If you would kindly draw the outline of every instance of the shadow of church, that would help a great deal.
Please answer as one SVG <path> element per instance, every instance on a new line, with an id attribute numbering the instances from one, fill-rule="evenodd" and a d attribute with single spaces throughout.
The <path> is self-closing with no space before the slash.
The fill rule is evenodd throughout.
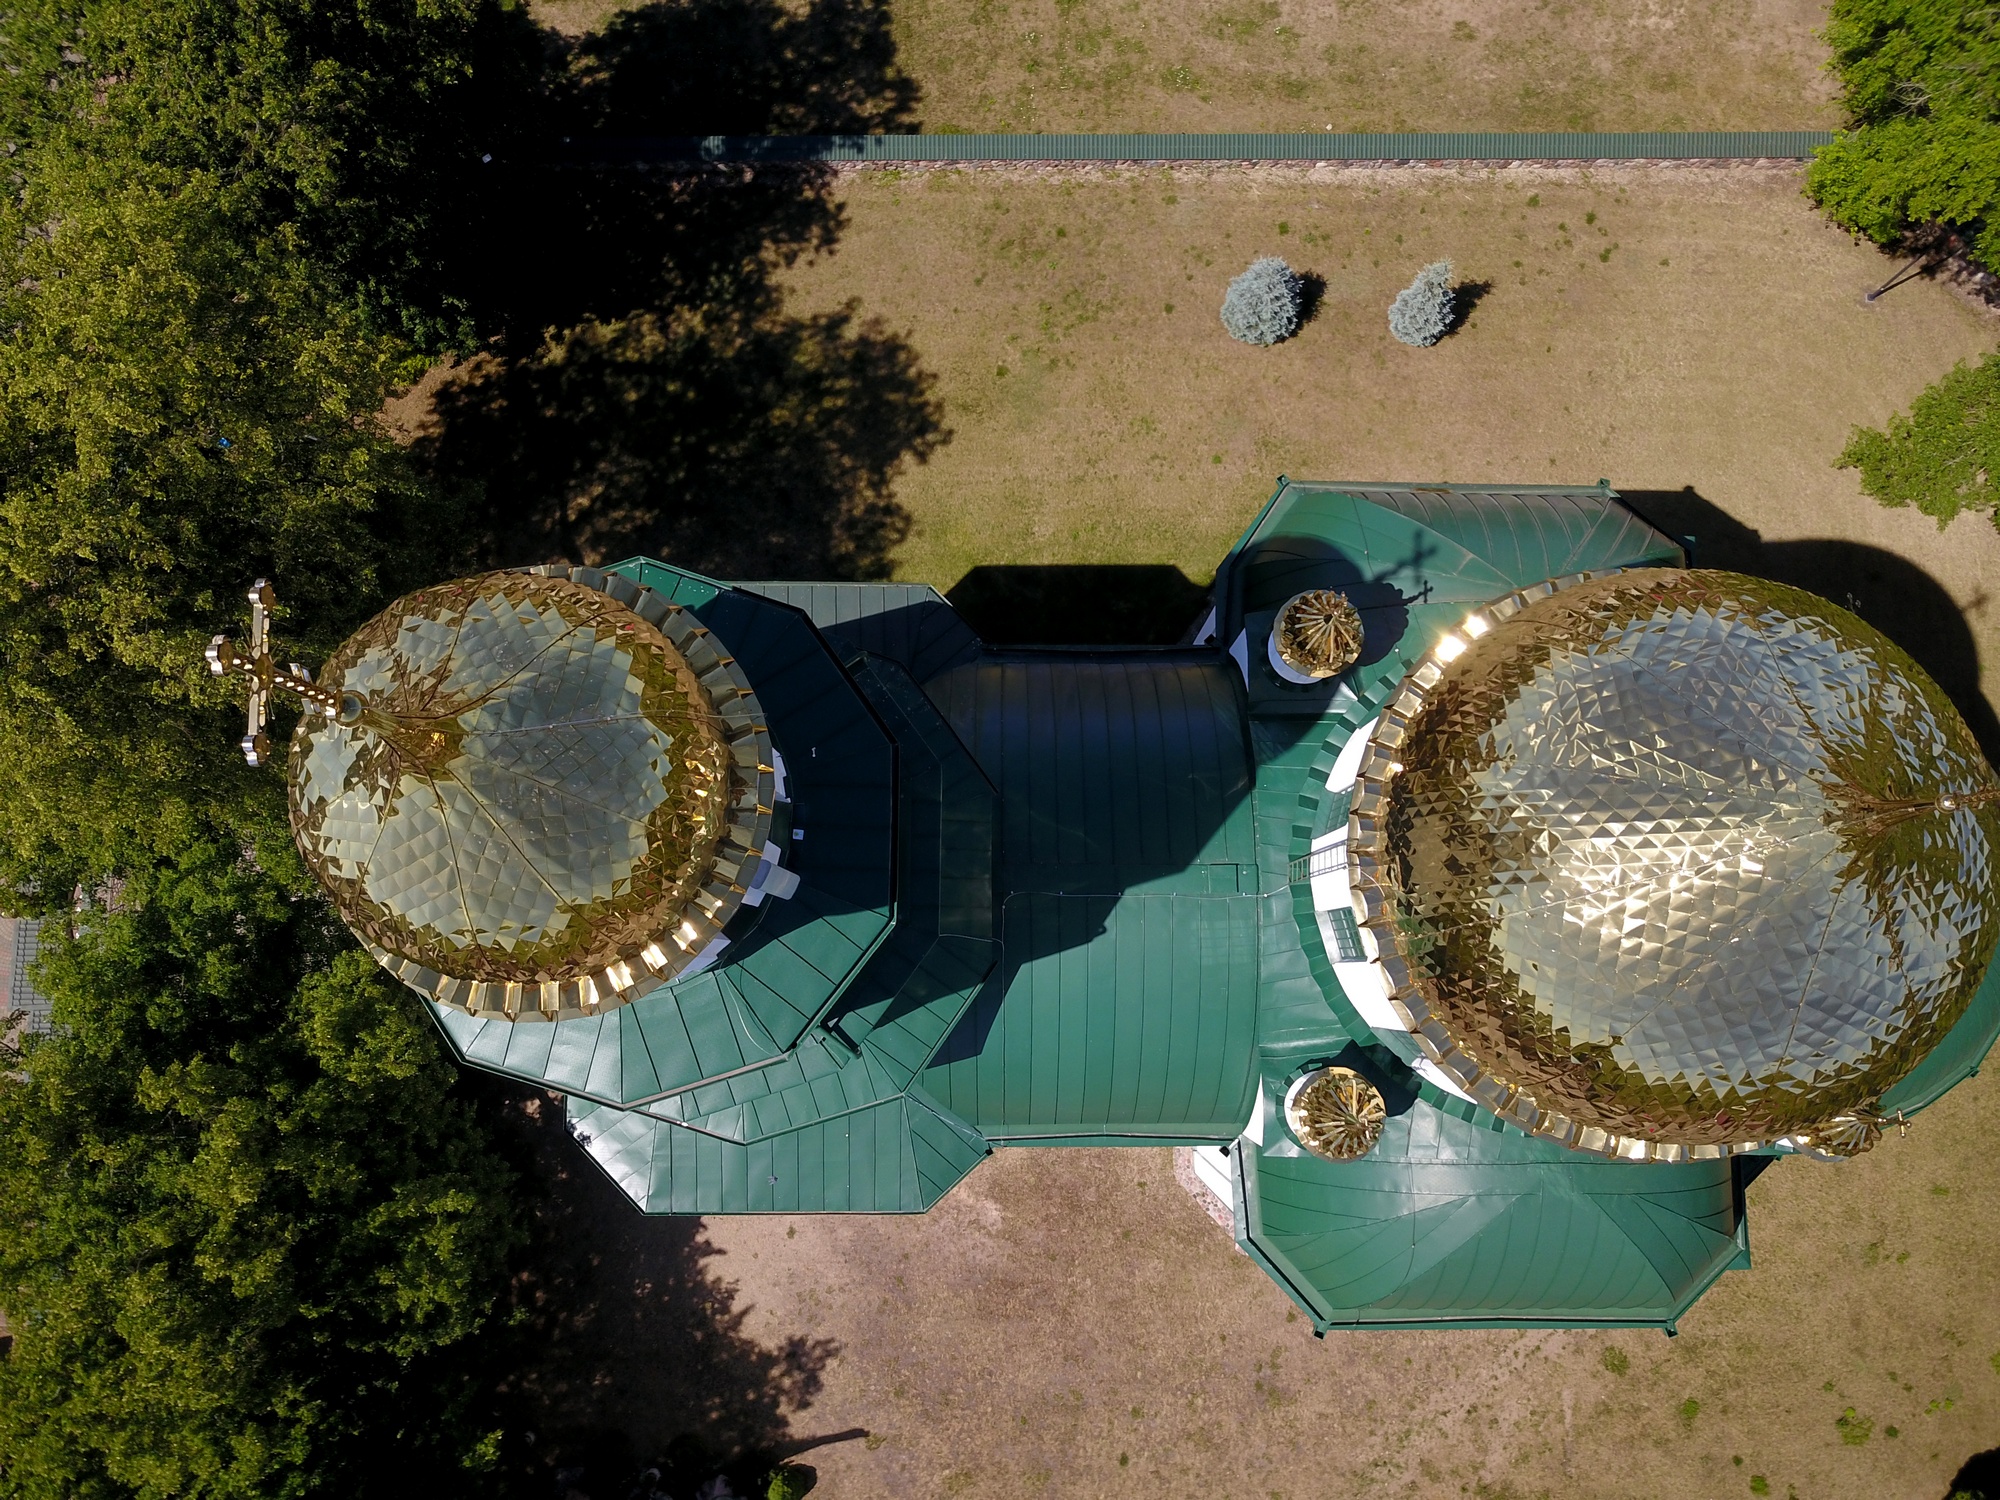
<path id="1" fill-rule="evenodd" d="M 762 1494 L 758 1482 L 780 1461 L 798 1464 L 816 1448 L 867 1437 L 865 1429 L 819 1433 L 794 1428 L 819 1393 L 825 1370 L 841 1351 L 835 1341 L 796 1333 L 766 1344 L 751 1331 L 736 1285 L 720 1273 L 702 1218 L 635 1214 L 628 1199 L 574 1147 L 559 1105 L 548 1095 L 500 1080 L 467 1078 L 521 1176 L 523 1197 L 532 1220 L 533 1248 L 515 1285 L 516 1318 L 496 1395 L 512 1433 L 507 1478 L 527 1490 L 614 1500 L 657 1492 L 680 1500 L 722 1475 L 736 1495 Z"/>

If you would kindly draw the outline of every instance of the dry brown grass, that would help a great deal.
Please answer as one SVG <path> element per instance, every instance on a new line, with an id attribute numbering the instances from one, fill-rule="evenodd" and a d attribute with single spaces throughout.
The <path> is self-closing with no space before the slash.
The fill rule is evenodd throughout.
<path id="1" fill-rule="evenodd" d="M 1024 131 L 1577 130 L 1827 128 L 1837 121 L 1815 29 L 1824 24 L 1826 5 L 1810 0 L 1554 0 L 1503 6 L 1476 0 L 1344 0 L 1205 0 L 1164 6 L 1139 0 L 898 0 L 894 14 L 903 63 L 923 88 L 926 130 Z"/>
<path id="2" fill-rule="evenodd" d="M 1988 580 L 2000 575 L 2000 532 L 1972 517 L 1941 534 L 1921 516 L 1878 508 L 1833 461 L 1854 423 L 1878 424 L 1954 363 L 1992 346 L 1996 322 L 1941 287 L 1916 282 L 1865 308 L 1858 295 L 1886 273 L 1882 256 L 1827 225 L 1802 198 L 1791 170 L 1266 169 L 854 173 L 844 188 L 850 225 L 836 253 L 794 277 L 802 307 L 858 301 L 907 335 L 938 380 L 953 438 L 898 488 L 916 523 L 899 572 L 947 587 L 976 563 L 1166 562 L 1203 579 L 1282 474 L 1319 479 L 1590 483 L 1603 476 L 1623 491 L 1694 491 L 1769 543 L 1831 538 L 1880 549 L 1930 574 L 1963 610 L 1977 644 L 1987 696 L 2000 699 L 2000 614 Z M 1291 342 L 1260 351 L 1228 340 L 1216 317 L 1227 278 L 1259 253 L 1278 253 L 1327 281 L 1318 315 Z M 1421 264 L 1448 256 L 1462 280 L 1491 283 L 1467 326 L 1431 350 L 1406 349 L 1387 335 L 1386 306 Z M 1899 602 L 1849 583 L 1864 611 L 1892 630 Z"/>
<path id="3" fill-rule="evenodd" d="M 1478 1496 L 1490 1500 L 1749 1500 L 1754 1474 L 1777 1500 L 1941 1500 L 1961 1462 L 2000 1439 L 2000 1302 L 1991 1295 L 1991 1247 L 2000 1231 L 2000 1173 L 1985 1145 L 2000 1117 L 2000 1085 L 1986 1078 L 1961 1088 L 1902 1139 L 1838 1168 L 1783 1161 L 1750 1189 L 1755 1269 L 1726 1275 L 1669 1339 L 1656 1332 L 1336 1333 L 1316 1342 L 1277 1290 L 1178 1189 L 1166 1150 L 1006 1151 L 987 1162 L 924 1219 L 709 1220 L 716 1274 L 738 1281 L 749 1332 L 771 1344 L 803 1333 L 841 1346 L 819 1399 L 792 1424 L 801 1436 L 865 1427 L 872 1436 L 810 1451 L 825 1496 L 1017 1500 L 1108 1496 L 1310 1500 L 1315 1496 Z M 1835 1424 L 1849 1409 L 1873 1427 L 1858 1446 Z"/>
<path id="4" fill-rule="evenodd" d="M 1076 131 L 1665 130 L 1829 128 L 1839 121 L 1817 31 L 1827 14 L 1823 0 L 1542 0 L 1504 7 L 1487 0 L 1350 0 L 1334 4 L 1305 0 L 892 0 L 901 64 L 921 87 L 921 128 L 930 131 Z M 570 35 L 591 29 L 625 6 L 620 0 L 533 0 L 536 16 Z"/>

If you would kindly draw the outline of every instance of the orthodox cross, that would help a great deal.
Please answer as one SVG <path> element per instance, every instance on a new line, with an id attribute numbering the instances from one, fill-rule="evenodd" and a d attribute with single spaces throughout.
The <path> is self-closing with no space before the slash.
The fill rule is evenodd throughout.
<path id="1" fill-rule="evenodd" d="M 273 688 L 282 687 L 300 697 L 308 708 L 330 715 L 338 713 L 340 694 L 315 683 L 308 669 L 291 662 L 281 674 L 276 670 L 269 648 L 269 620 L 278 600 L 269 582 L 261 578 L 248 590 L 251 618 L 247 652 L 239 650 L 226 634 L 215 635 L 205 653 L 211 672 L 219 677 L 235 670 L 248 678 L 249 690 L 246 734 L 239 744 L 249 765 L 262 766 L 268 758 L 269 744 L 265 731 Z"/>

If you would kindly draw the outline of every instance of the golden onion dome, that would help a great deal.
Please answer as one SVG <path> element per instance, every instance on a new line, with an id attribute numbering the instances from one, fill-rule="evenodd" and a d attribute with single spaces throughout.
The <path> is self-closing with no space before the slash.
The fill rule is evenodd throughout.
<path id="1" fill-rule="evenodd" d="M 1908 655 L 1848 611 L 1788 586 L 1721 571 L 1638 570 L 1540 585 L 1474 613 L 1418 664 L 1375 730 L 1357 785 L 1350 834 L 1352 875 L 1386 986 L 1424 1051 L 1472 1096 L 1526 1128 L 1582 1148 L 1638 1159 L 1687 1159 L 1782 1143 L 1838 1154 L 1866 1148 L 1880 1131 L 1879 1101 L 1964 1014 L 2000 936 L 2000 785 L 1954 706 Z"/>
<path id="2" fill-rule="evenodd" d="M 405 596 L 353 635 L 322 668 L 320 685 L 338 698 L 334 713 L 304 715 L 291 741 L 291 817 L 298 846 L 344 918 L 387 968 L 435 999 L 477 1014 L 536 1021 L 587 1015 L 624 1003 L 682 971 L 709 947 L 737 908 L 769 834 L 773 758 L 761 711 L 743 673 L 689 613 L 627 580 L 585 568 L 482 574 Z"/>

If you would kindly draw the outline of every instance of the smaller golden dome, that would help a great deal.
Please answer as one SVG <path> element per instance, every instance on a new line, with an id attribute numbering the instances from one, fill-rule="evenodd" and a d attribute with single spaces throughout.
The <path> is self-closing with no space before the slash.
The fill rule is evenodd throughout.
<path id="1" fill-rule="evenodd" d="M 628 580 L 587 568 L 487 574 L 422 590 L 397 602 L 347 640 L 320 674 L 336 707 L 304 716 L 294 734 L 289 772 L 294 838 L 343 918 L 385 966 L 423 993 L 473 1014 L 542 1021 L 594 1014 L 636 998 L 696 962 L 738 908 L 768 839 L 775 762 L 759 704 L 740 670 L 692 615 Z"/>
<path id="2" fill-rule="evenodd" d="M 1386 1118 L 1386 1104 L 1379 1090 L 1358 1072 L 1342 1067 L 1323 1067 L 1300 1077 L 1288 1090 L 1284 1108 L 1287 1125 L 1301 1145 L 1320 1157 L 1333 1161 L 1350 1161 L 1365 1155 L 1379 1141 Z"/>
<path id="3" fill-rule="evenodd" d="M 1285 666 L 1304 677 L 1320 679 L 1334 677 L 1359 659 L 1364 633 L 1359 613 L 1343 593 L 1329 589 L 1312 589 L 1293 596 L 1278 611 L 1273 630 L 1274 649 Z"/>

